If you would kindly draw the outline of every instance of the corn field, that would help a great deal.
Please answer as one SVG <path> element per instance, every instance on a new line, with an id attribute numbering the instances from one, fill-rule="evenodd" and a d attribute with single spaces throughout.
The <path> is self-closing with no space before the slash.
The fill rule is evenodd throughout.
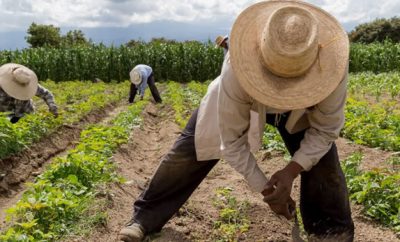
<path id="1" fill-rule="evenodd" d="M 395 44 L 387 41 L 383 43 L 363 44 L 352 44 L 350 54 L 350 72 L 364 72 L 369 71 L 375 73 L 379 73 L 395 71 L 400 71 L 400 43 Z"/>
<path id="2" fill-rule="evenodd" d="M 99 78 L 107 82 L 114 80 L 119 81 L 128 79 L 130 70 L 137 64 L 146 64 L 153 67 L 156 80 L 174 80 L 180 82 L 189 82 L 193 80 L 202 81 L 213 79 L 219 75 L 223 59 L 222 49 L 214 47 L 212 43 L 204 44 L 193 42 L 185 43 L 147 43 L 139 44 L 134 47 L 107 47 L 103 45 L 94 45 L 90 47 L 55 48 L 39 48 L 0 52 L 0 64 L 11 62 L 26 65 L 36 72 L 40 80 L 50 79 L 56 82 L 71 80 L 88 80 Z M 352 44 L 350 56 L 350 72 L 356 72 L 370 71 L 376 73 L 392 71 L 400 71 L 400 45 L 387 42 L 381 44 L 372 44 L 366 45 Z"/>
<path id="3" fill-rule="evenodd" d="M 107 82 L 112 80 L 121 81 L 129 79 L 129 72 L 136 64 L 145 64 L 149 65 L 153 68 L 156 80 L 175 80 L 181 82 L 185 82 L 193 80 L 203 81 L 215 78 L 219 74 L 223 59 L 222 50 L 214 47 L 212 43 L 204 44 L 191 42 L 187 43 L 166 44 L 162 43 L 143 44 L 139 44 L 134 47 L 128 47 L 124 46 L 116 47 L 107 47 L 103 45 L 94 45 L 90 47 L 84 47 L 62 48 L 57 49 L 51 48 L 36 48 L 13 51 L 4 51 L 0 52 L 0 64 L 11 62 L 18 63 L 27 66 L 36 72 L 40 80 L 50 79 L 56 82 L 71 80 L 90 80 L 95 78 L 99 78 Z"/>

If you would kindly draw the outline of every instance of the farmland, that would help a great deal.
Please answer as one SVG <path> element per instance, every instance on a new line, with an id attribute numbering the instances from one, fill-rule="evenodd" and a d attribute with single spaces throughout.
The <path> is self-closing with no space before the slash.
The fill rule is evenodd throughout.
<path id="1" fill-rule="evenodd" d="M 139 46 L 134 49 L 97 47 L 93 50 L 74 49 L 50 52 L 45 49 L 15 52 L 1 53 L 0 58 L 3 62 L 15 60 L 37 69 L 41 80 L 52 79 L 41 83 L 53 92 L 60 107 L 60 115 L 57 119 L 48 113 L 46 105 L 37 99 L 37 112 L 24 118 L 15 125 L 10 124 L 5 117 L 0 117 L 0 174 L 0 199 L 0 241 L 114 241 L 119 230 L 130 218 L 133 202 L 148 183 L 161 158 L 169 149 L 206 91 L 210 80 L 217 76 L 223 53 L 209 46 L 175 44 L 171 46 L 160 44 L 153 46 Z M 400 65 L 391 64 L 399 60 L 400 50 L 398 45 L 386 43 L 381 45 L 352 46 L 347 106 L 345 111 L 346 122 L 337 144 L 352 201 L 353 216 L 356 226 L 356 241 L 399 241 L 400 225 L 400 155 L 400 108 L 399 104 L 400 86 Z M 151 237 L 155 241 L 233 241 L 237 240 L 254 241 L 290 241 L 293 223 L 281 220 L 274 215 L 259 195 L 251 191 L 240 175 L 235 172 L 222 160 L 211 172 L 192 197 L 168 224 L 162 232 Z M 154 104 L 148 90 L 143 101 L 127 104 L 129 82 L 125 81 L 130 67 L 139 61 L 139 56 L 144 56 L 143 62 L 154 64 L 161 94 L 164 104 Z M 287 163 L 284 145 L 274 129 L 268 126 L 264 134 L 262 150 L 256 154 L 259 165 L 269 176 Z M 93 83 L 85 81 L 63 81 L 76 79 L 89 80 L 95 77 L 121 82 Z M 299 202 L 299 182 L 297 178 L 292 195 Z M 391 55 L 390 63 L 380 61 Z M 381 59 L 365 58 L 367 54 Z M 187 67 L 182 67 L 186 63 L 192 63 Z M 69 142 L 61 144 L 61 139 Z M 129 53 L 126 57 L 120 53 Z"/>
<path id="2" fill-rule="evenodd" d="M 0 51 L 0 64 L 13 62 L 28 66 L 37 74 L 40 80 L 50 79 L 56 82 L 68 80 L 91 80 L 96 77 L 108 82 L 112 80 L 121 81 L 128 79 L 131 68 L 137 64 L 146 63 L 154 68 L 156 80 L 173 80 L 179 82 L 189 82 L 193 80 L 201 82 L 214 79 L 220 73 L 220 69 L 223 58 L 222 50 L 215 48 L 213 43 L 204 44 L 195 42 L 169 44 L 163 43 L 140 43 L 133 47 L 120 46 L 116 47 L 108 47 L 101 45 L 94 45 L 89 47 L 53 48 L 38 48 L 15 51 Z M 369 71 L 377 74 L 383 72 L 400 71 L 400 45 L 387 42 L 383 44 L 371 44 L 367 45 L 357 44 L 351 44 L 349 72 L 365 72 Z"/>

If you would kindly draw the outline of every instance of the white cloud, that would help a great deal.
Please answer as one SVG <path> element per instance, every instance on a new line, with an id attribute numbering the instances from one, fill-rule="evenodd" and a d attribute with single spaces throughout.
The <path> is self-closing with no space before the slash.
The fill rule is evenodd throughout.
<path id="1" fill-rule="evenodd" d="M 398 15 L 400 11 L 400 0 L 386 0 L 382 1 L 376 0 L 309 0 L 308 2 L 312 3 L 324 9 L 336 17 L 341 23 L 345 24 L 352 23 L 357 24 L 361 23 L 368 22 L 377 18 L 389 18 Z"/>
<path id="2" fill-rule="evenodd" d="M 52 24 L 61 27 L 125 27 L 137 23 L 146 23 L 156 21 L 173 21 L 186 22 L 217 21 L 221 19 L 234 19 L 242 9 L 260 0 L 234 0 L 230 1 L 222 0 L 112 0 L 37 0 L 33 1 L 27 0 L 0 0 L 0 31 L 17 30 L 26 30 L 32 21 L 43 24 Z M 369 21 L 379 17 L 392 17 L 400 12 L 400 0 L 392 0 L 379 1 L 375 0 L 309 0 L 307 1 L 321 7 L 334 15 L 344 24 L 356 24 Z"/>

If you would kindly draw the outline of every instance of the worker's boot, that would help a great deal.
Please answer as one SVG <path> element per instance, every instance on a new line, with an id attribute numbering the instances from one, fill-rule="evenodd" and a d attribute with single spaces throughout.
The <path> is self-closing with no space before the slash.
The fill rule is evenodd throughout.
<path id="1" fill-rule="evenodd" d="M 119 233 L 119 239 L 120 241 L 129 242 L 139 242 L 143 240 L 144 236 L 144 230 L 140 224 L 133 222 L 132 222 L 122 229 L 121 230 Z"/>

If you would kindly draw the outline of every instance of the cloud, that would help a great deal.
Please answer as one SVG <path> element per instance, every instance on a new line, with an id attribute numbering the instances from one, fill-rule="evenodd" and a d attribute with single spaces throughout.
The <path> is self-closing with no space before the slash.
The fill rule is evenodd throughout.
<path id="1" fill-rule="evenodd" d="M 26 30 L 31 23 L 52 24 L 61 27 L 85 28 L 90 27 L 126 27 L 140 23 L 148 23 L 156 21 L 171 21 L 200 23 L 204 21 L 209 22 L 223 20 L 233 20 L 243 9 L 260 0 L 234 0 L 230 1 L 222 0 L 140 0 L 37 0 L 33 1 L 27 0 L 1 0 L 0 5 L 0 31 L 19 30 Z M 379 1 L 375 0 L 306 0 L 334 14 L 343 24 L 356 24 L 370 21 L 379 17 L 392 17 L 400 12 L 400 1 L 394 0 Z"/>
<path id="2" fill-rule="evenodd" d="M 25 0 L 2 0 L 0 3 L 0 29 L 6 30 L 21 28 L 26 29 L 32 21 L 44 24 L 52 24 L 57 26 L 94 27 L 125 27 L 139 23 L 146 23 L 157 21 L 197 22 L 215 20 L 221 17 L 232 16 L 232 18 L 246 6 L 256 1 L 252 0 L 237 0 L 229 3 L 221 0 L 170 0 L 166 1 L 162 0 L 155 0 L 151 1 L 145 0 L 37 0 L 33 1 Z"/>
<path id="3" fill-rule="evenodd" d="M 396 0 L 386 0 L 382 1 L 374 0 L 309 0 L 308 2 L 312 3 L 322 8 L 330 13 L 336 17 L 341 23 L 346 24 L 352 23 L 353 24 L 358 24 L 368 22 L 373 20 L 377 18 L 389 18 L 398 15 L 400 11 L 400 1 Z"/>

